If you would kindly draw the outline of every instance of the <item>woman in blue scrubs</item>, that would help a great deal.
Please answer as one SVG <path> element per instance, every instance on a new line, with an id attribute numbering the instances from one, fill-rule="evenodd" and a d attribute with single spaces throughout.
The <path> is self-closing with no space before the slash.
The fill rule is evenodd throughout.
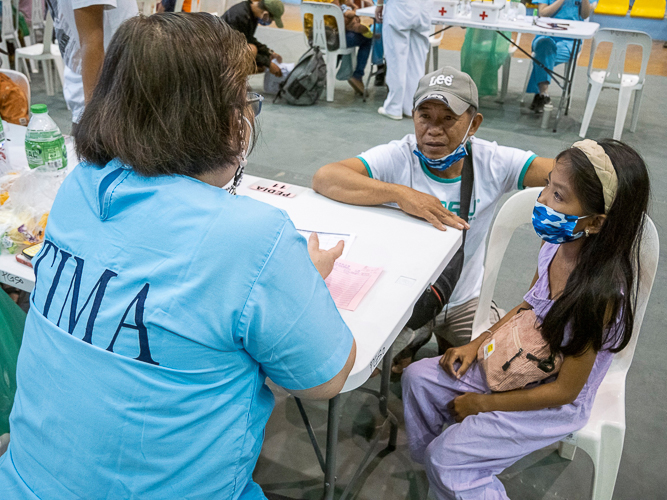
<path id="1" fill-rule="evenodd" d="M 570 39 L 541 36 L 536 36 L 532 45 L 532 49 L 535 58 L 539 61 L 552 72 L 556 65 L 569 61 L 573 49 L 574 41 Z M 590 16 L 591 8 L 589 0 L 533 0 L 538 6 L 539 16 L 557 19 L 580 21 Z M 533 68 L 526 91 L 535 95 L 530 108 L 540 115 L 545 105 L 551 102 L 548 90 L 551 79 L 550 73 L 537 64 L 533 64 Z"/>
<path id="2" fill-rule="evenodd" d="M 231 195 L 240 179 L 251 134 L 252 115 L 260 110 L 261 98 L 247 93 L 247 77 L 254 65 L 244 37 L 213 15 L 166 13 L 132 18 L 119 27 L 108 49 L 100 78 L 74 135 L 81 162 L 63 183 L 51 211 L 43 249 L 33 261 L 36 279 L 17 367 L 17 391 L 10 419 L 11 441 L 0 461 L 0 499 L 264 499 L 264 493 L 251 479 L 274 399 L 265 382 L 266 376 L 299 397 L 329 399 L 340 391 L 354 363 L 356 350 L 353 337 L 338 312 L 324 282 L 343 246 L 322 253 L 314 240 L 307 245 L 284 212 L 249 198 Z"/>

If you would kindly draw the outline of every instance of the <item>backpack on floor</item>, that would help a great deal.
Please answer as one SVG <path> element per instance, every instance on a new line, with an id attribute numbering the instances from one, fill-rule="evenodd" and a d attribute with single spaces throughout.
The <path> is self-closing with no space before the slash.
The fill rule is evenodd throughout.
<path id="1" fill-rule="evenodd" d="M 282 83 L 275 100 L 282 97 L 286 100 L 288 104 L 304 106 L 315 104 L 319 99 L 326 85 L 326 64 L 319 47 L 311 47 L 307 52 L 303 54 L 286 80 Z"/>

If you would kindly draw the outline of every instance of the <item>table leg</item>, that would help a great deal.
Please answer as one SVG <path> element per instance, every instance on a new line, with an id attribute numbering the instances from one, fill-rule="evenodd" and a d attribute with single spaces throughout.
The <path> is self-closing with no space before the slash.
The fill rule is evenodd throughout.
<path id="1" fill-rule="evenodd" d="M 390 346 L 385 354 L 382 362 L 381 383 L 379 405 L 382 416 L 386 418 L 389 418 L 388 401 L 391 373 L 391 369 L 393 357 L 392 352 L 392 347 Z M 393 451 L 396 449 L 396 445 L 398 429 L 398 422 L 394 419 L 390 419 L 390 435 L 388 445 L 387 444 L 388 451 Z"/>
<path id="2" fill-rule="evenodd" d="M 572 83 L 573 72 L 576 62 L 576 58 L 579 40 L 575 40 L 573 44 L 569 61 L 566 69 L 564 85 L 562 87 L 563 91 L 560 99 L 557 113 L 554 124 L 553 132 L 556 133 L 560 118 L 562 114 L 567 114 L 566 109 L 566 104 L 568 101 Z M 565 112 L 563 111 L 565 106 Z"/>
<path id="3" fill-rule="evenodd" d="M 325 489 L 324 500 L 333 500 L 334 496 L 336 479 L 336 459 L 341 408 L 340 394 L 329 400 L 328 418 L 327 427 L 326 456 L 324 491 Z"/>
<path id="4" fill-rule="evenodd" d="M 570 74 L 569 75 L 569 87 L 565 110 L 565 115 L 569 114 L 570 105 L 574 79 L 577 64 L 577 57 L 581 48 L 582 44 L 582 40 L 575 40 L 574 47 L 573 62 Z"/>

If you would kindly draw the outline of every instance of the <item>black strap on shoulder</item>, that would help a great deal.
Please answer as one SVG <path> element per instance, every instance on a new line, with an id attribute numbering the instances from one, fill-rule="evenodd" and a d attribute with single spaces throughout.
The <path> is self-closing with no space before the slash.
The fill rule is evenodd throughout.
<path id="1" fill-rule="evenodd" d="M 440 294 L 443 305 L 448 303 L 461 274 L 464 262 L 465 255 L 464 251 L 467 232 L 464 228 L 462 236 L 462 241 L 461 245 L 434 285 Z M 474 180 L 474 174 L 472 156 L 472 152 L 468 148 L 468 154 L 464 158 L 464 163 L 461 175 L 460 217 L 468 223 Z"/>

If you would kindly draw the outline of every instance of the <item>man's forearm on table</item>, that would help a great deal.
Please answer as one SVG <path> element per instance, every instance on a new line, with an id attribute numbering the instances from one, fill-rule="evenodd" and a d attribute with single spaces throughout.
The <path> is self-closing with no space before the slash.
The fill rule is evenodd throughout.
<path id="1" fill-rule="evenodd" d="M 327 166 L 319 170 L 313 180 L 313 189 L 321 194 L 337 201 L 355 205 L 369 206 L 397 202 L 401 199 L 401 191 L 407 187 L 384 182 L 361 175 L 344 167 Z"/>

